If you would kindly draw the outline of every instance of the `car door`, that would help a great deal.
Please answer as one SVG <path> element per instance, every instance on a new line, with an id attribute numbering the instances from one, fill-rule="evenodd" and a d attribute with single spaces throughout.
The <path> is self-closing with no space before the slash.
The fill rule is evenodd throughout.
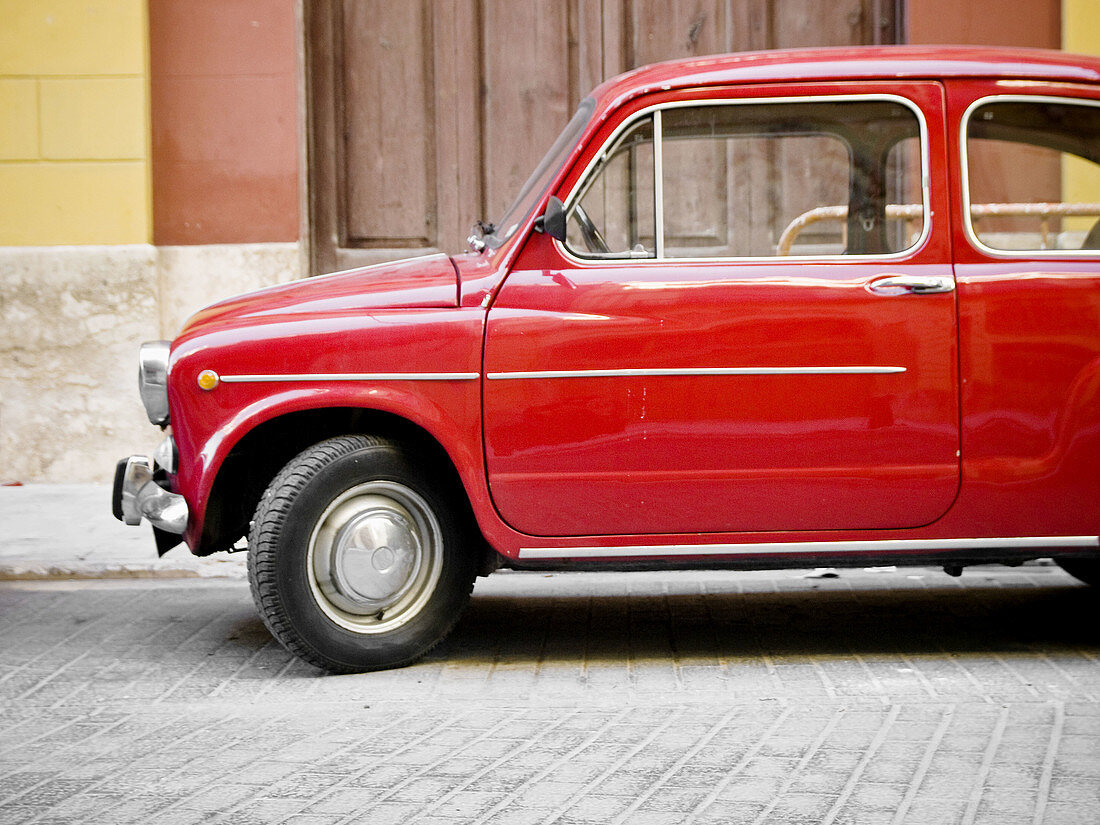
<path id="1" fill-rule="evenodd" d="M 488 480 L 494 503 L 504 520 L 520 532 L 548 536 L 913 528 L 933 521 L 951 507 L 959 482 L 959 450 L 956 309 L 946 218 L 942 87 L 932 81 L 885 85 L 861 84 L 856 94 L 833 86 L 794 96 L 774 88 L 664 96 L 608 123 L 582 174 L 571 174 L 560 193 L 569 219 L 564 242 L 539 233 L 531 237 L 489 309 L 484 361 L 484 426 Z"/>
<path id="2" fill-rule="evenodd" d="M 1006 535 L 1031 535 L 1039 523 L 1047 535 L 1095 535 L 1097 523 L 1100 387 L 1100 87 L 1036 81 L 1014 87 L 979 79 L 959 79 L 947 86 L 954 142 L 959 151 L 960 191 L 955 243 L 962 349 L 959 357 L 967 378 L 961 400 L 968 486 L 975 491 L 968 511 Z"/>

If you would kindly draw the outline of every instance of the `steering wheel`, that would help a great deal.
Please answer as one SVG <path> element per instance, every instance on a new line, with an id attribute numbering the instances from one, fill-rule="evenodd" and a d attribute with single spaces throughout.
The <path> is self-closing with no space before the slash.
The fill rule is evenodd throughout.
<path id="1" fill-rule="evenodd" d="M 573 208 L 572 215 L 576 220 L 582 234 L 583 239 L 589 251 L 597 253 L 609 253 L 610 249 L 602 235 L 580 203 L 576 203 Z"/>

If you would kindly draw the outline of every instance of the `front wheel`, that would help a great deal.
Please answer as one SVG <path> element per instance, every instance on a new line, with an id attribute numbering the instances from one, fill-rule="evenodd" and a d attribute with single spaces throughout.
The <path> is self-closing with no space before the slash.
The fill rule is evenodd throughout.
<path id="1" fill-rule="evenodd" d="M 420 466 L 398 445 L 379 438 L 359 435 L 333 438 L 309 448 L 288 463 L 268 487 L 256 511 L 249 537 L 249 576 L 253 597 L 265 626 L 290 652 L 323 669 L 342 674 L 405 665 L 421 657 L 449 633 L 467 602 L 475 574 L 475 564 L 453 506 Z"/>

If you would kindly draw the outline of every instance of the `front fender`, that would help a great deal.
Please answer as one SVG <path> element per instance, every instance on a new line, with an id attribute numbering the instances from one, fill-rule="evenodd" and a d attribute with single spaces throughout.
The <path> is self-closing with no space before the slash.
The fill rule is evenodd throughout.
<path id="1" fill-rule="evenodd" d="M 204 520 L 214 482 L 227 457 L 246 435 L 267 422 L 294 413 L 338 408 L 370 410 L 402 418 L 429 433 L 448 452 L 468 490 L 484 481 L 480 410 L 480 360 L 484 311 L 479 310 L 397 311 L 351 318 L 326 318 L 323 323 L 309 324 L 302 319 L 264 325 L 260 328 L 225 330 L 186 340 L 174 349 L 168 378 L 172 425 L 179 451 L 179 471 L 174 486 L 186 499 L 191 515 L 184 537 L 193 552 L 199 552 Z M 219 376 L 213 389 L 201 389 L 197 377 L 204 372 Z"/>

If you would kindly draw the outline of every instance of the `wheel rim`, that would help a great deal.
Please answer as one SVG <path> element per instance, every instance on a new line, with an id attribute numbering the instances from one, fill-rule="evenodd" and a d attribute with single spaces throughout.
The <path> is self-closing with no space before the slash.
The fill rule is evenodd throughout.
<path id="1" fill-rule="evenodd" d="M 439 523 L 429 504 L 414 490 L 395 482 L 367 482 L 344 492 L 333 501 L 318 520 L 310 539 L 307 563 L 310 587 L 318 607 L 335 623 L 354 632 L 368 634 L 388 632 L 406 623 L 420 612 L 435 590 L 442 566 L 442 534 Z"/>

